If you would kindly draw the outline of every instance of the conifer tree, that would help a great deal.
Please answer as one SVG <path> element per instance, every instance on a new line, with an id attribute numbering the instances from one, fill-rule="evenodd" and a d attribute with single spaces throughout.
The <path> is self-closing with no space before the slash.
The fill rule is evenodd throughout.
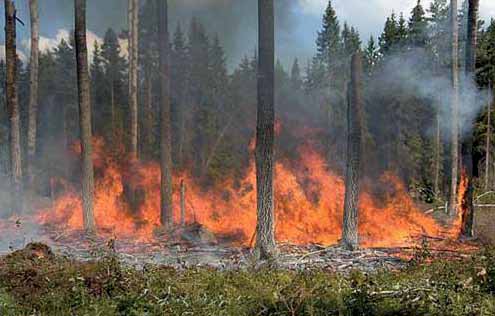
<path id="1" fill-rule="evenodd" d="M 93 234 L 96 230 L 96 226 L 93 209 L 94 191 L 94 174 L 92 156 L 91 112 L 90 95 L 90 89 L 88 65 L 86 30 L 86 0 L 75 0 L 75 42 L 77 66 L 78 96 L 81 137 L 82 161 L 82 197 L 84 230 L 89 234 Z"/>
<path id="2" fill-rule="evenodd" d="M 260 259 L 268 259 L 273 258 L 276 254 L 274 206 L 273 177 L 274 159 L 274 140 L 275 136 L 274 123 L 275 118 L 274 103 L 274 61 L 275 57 L 274 48 L 274 0 L 258 0 L 259 38 L 258 95 L 256 142 L 256 150 L 257 206 L 256 249 L 257 255 Z"/>
<path id="3" fill-rule="evenodd" d="M 38 2 L 37 0 L 30 0 L 29 4 L 30 6 L 31 34 L 31 45 L 30 52 L 31 50 L 30 63 L 30 93 L 29 102 L 28 125 L 27 148 L 27 176 L 28 182 L 32 187 L 34 179 L 34 163 L 36 155 L 37 133 L 38 106 L 39 98 L 39 86 L 38 82 L 39 76 L 39 25 Z"/>
<path id="4" fill-rule="evenodd" d="M 411 47 L 424 47 L 427 43 L 427 29 L 428 25 L 425 14 L 425 10 L 421 4 L 421 0 L 418 0 L 417 4 L 411 12 L 411 16 L 408 23 L 408 42 Z"/>
<path id="5" fill-rule="evenodd" d="M 462 204 L 463 216 L 462 235 L 469 237 L 473 237 L 473 222 L 474 216 L 473 193 L 473 136 L 474 122 L 470 122 L 468 129 L 464 137 L 462 147 L 462 172 L 467 181 L 466 186 L 466 190 L 461 198 Z M 469 0 L 469 5 L 467 29 L 466 58 L 465 70 L 466 76 L 466 80 L 470 81 L 475 79 L 478 23 L 479 0 Z M 474 105 L 475 100 L 472 100 Z"/>
<path id="6" fill-rule="evenodd" d="M 458 0 L 451 0 L 451 4 L 450 8 L 451 12 L 450 31 L 451 29 L 451 54 L 452 58 L 451 63 L 451 81 L 452 87 L 451 110 L 451 136 L 450 149 L 451 176 L 449 196 L 449 213 L 453 216 L 457 214 L 458 192 L 458 180 L 459 174 L 458 170 L 459 164 L 459 97 L 459 36 L 458 9 Z"/>
<path id="7" fill-rule="evenodd" d="M 160 145 L 161 189 L 161 204 L 160 221 L 163 226 L 167 228 L 171 228 L 173 224 L 172 185 L 172 166 L 171 141 L 172 137 L 171 132 L 171 117 L 170 94 L 170 68 L 169 64 L 170 50 L 168 27 L 168 0 L 156 0 L 157 13 L 158 17 L 159 53 L 159 67 L 160 89 Z"/>
<path id="8" fill-rule="evenodd" d="M 16 41 L 16 9 L 12 0 L 5 0 L 5 36 L 6 76 L 6 102 L 9 122 L 10 156 L 10 166 L 11 194 L 11 214 L 18 214 L 22 211 L 23 197 L 22 175 L 21 152 L 21 147 L 20 112 L 19 108 L 17 79 L 18 75 L 18 68 Z"/>

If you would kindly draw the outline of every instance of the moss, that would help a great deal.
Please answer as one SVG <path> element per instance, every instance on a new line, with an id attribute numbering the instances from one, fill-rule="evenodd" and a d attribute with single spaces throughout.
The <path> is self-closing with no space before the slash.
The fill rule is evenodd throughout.
<path id="1" fill-rule="evenodd" d="M 192 269 L 180 271 L 162 267 L 148 267 L 140 271 L 123 266 L 111 255 L 97 262 L 81 263 L 58 257 L 42 257 L 17 254 L 0 260 L 0 315 L 193 315 L 428 315 L 495 315 L 494 295 L 495 283 L 495 251 L 485 250 L 464 261 L 438 261 L 427 265 L 416 263 L 401 272 L 384 271 L 368 274 L 356 271 L 345 276 L 322 271 L 299 272 L 279 270 L 243 271 L 219 271 L 208 269 Z"/>

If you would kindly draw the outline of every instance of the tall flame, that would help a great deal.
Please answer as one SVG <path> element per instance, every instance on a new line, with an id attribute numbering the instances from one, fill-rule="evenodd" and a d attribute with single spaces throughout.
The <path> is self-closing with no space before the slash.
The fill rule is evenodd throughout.
<path id="1" fill-rule="evenodd" d="M 275 171 L 275 193 L 276 235 L 278 240 L 299 244 L 318 243 L 328 245 L 337 243 L 340 238 L 345 188 L 343 178 L 329 169 L 323 157 L 309 145 L 299 147 L 299 159 L 296 166 L 288 161 L 277 161 Z M 94 211 L 99 234 L 150 242 L 154 237 L 154 232 L 160 223 L 160 171 L 158 163 L 137 163 L 124 167 L 109 155 L 105 155 L 105 145 L 101 139 L 95 139 L 94 153 L 95 167 L 99 176 L 96 182 Z M 248 245 L 253 236 L 256 224 L 256 179 L 254 162 L 252 162 L 241 180 L 228 179 L 208 189 L 199 186 L 188 173 L 175 174 L 173 186 L 174 191 L 175 221 L 179 223 L 180 183 L 182 179 L 187 187 L 186 222 L 199 222 L 216 235 L 239 245 Z M 455 237 L 458 231 L 457 223 L 450 229 L 446 229 L 437 223 L 434 218 L 424 214 L 415 204 L 398 178 L 393 173 L 385 173 L 376 184 L 388 188 L 379 202 L 365 189 L 360 196 L 359 230 L 362 245 L 366 247 L 382 247 L 403 246 L 411 244 L 411 237 L 420 234 Z M 65 193 L 54 201 L 52 208 L 39 211 L 38 218 L 43 224 L 55 224 L 69 230 L 78 230 L 83 228 L 82 205 L 78 190 L 67 184 Z M 142 200 L 134 210 L 124 198 L 125 182 L 142 191 Z"/>

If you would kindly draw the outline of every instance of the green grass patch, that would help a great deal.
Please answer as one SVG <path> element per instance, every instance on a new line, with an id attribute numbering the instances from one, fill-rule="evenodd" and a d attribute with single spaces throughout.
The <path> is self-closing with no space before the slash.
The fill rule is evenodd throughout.
<path id="1" fill-rule="evenodd" d="M 304 272 L 273 270 L 218 271 L 209 269 L 192 269 L 181 271 L 151 265 L 140 271 L 121 265 L 116 258 L 110 255 L 96 262 L 82 263 L 55 256 L 46 249 L 39 250 L 38 245 L 27 251 L 17 252 L 0 260 L 0 315 L 230 315 L 464 315 L 495 315 L 495 251 L 485 250 L 464 261 L 437 261 L 427 265 L 416 262 L 401 272 L 390 272 L 384 271 L 368 274 L 354 271 L 348 275 L 339 275 L 317 270 Z"/>

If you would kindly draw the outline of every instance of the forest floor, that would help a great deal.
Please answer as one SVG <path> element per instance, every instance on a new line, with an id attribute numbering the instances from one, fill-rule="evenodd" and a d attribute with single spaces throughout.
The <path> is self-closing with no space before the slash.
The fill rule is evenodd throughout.
<path id="1" fill-rule="evenodd" d="M 275 263 L 245 265 L 235 270 L 190 266 L 179 269 L 157 264 L 148 264 L 138 267 L 127 264 L 120 259 L 118 253 L 112 251 L 100 252 L 98 259 L 80 260 L 54 253 L 51 248 L 43 244 L 30 244 L 25 248 L 0 257 L 0 315 L 214 315 L 447 315 L 495 315 L 495 250 L 481 249 L 466 256 L 435 257 L 427 248 L 417 249 L 410 260 L 403 259 L 393 270 L 385 266 L 371 271 L 365 271 L 352 267 L 341 273 L 317 265 L 301 269 L 283 269 Z M 364 250 L 348 256 L 361 259 L 376 250 Z M 335 248 L 314 250 L 344 256 Z M 298 256 L 298 260 L 305 260 L 311 256 Z"/>

